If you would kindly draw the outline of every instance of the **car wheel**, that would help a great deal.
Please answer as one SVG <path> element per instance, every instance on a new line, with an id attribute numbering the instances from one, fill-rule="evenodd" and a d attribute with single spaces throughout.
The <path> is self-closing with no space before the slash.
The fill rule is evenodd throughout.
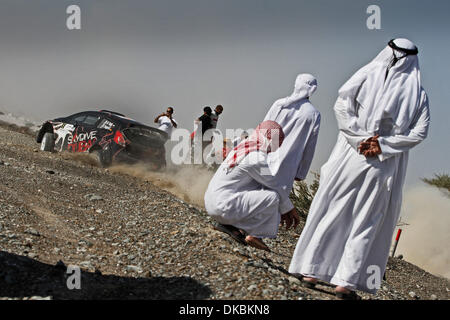
<path id="1" fill-rule="evenodd" d="M 92 154 L 96 160 L 100 167 L 105 168 L 109 167 L 111 164 L 112 160 L 110 155 L 109 150 L 98 149 L 94 151 L 93 150 Z"/>
<path id="2" fill-rule="evenodd" d="M 41 143 L 41 150 L 44 151 L 51 152 L 54 150 L 55 142 L 53 133 L 50 132 L 46 132 L 43 137 Z"/>

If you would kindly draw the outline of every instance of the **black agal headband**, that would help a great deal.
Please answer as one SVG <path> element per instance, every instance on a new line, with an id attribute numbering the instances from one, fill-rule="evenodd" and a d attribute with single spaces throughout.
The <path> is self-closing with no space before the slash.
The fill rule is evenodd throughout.
<path id="1" fill-rule="evenodd" d="M 416 55 L 418 54 L 418 50 L 417 47 L 414 47 L 414 49 L 407 49 L 399 47 L 394 43 L 395 39 L 393 39 L 388 42 L 389 47 L 395 50 L 405 53 L 405 55 L 400 58 L 397 58 L 394 53 L 394 57 L 393 58 L 386 69 L 385 77 L 385 81 L 386 81 L 389 71 L 400 59 L 404 58 L 409 55 Z"/>
<path id="2" fill-rule="evenodd" d="M 395 50 L 401 51 L 402 52 L 407 54 L 405 55 L 416 55 L 418 54 L 418 50 L 416 46 L 414 49 L 407 49 L 399 47 L 394 43 L 395 39 L 393 39 L 388 42 L 389 47 L 390 47 Z"/>

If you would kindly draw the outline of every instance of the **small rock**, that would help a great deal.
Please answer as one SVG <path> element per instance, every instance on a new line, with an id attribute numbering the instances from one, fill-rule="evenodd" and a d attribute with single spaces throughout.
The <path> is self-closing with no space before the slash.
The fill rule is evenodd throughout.
<path id="1" fill-rule="evenodd" d="M 280 272 L 278 270 L 270 267 L 269 266 L 268 271 L 274 274 L 278 274 Z"/>
<path id="2" fill-rule="evenodd" d="M 257 289 L 257 286 L 253 284 L 254 285 L 250 285 L 247 289 L 248 291 L 252 291 Z"/>
<path id="3" fill-rule="evenodd" d="M 141 268 L 138 266 L 131 265 L 127 265 L 126 268 L 127 271 L 135 272 L 137 273 L 141 273 L 143 272 Z"/>
<path id="4" fill-rule="evenodd" d="M 77 243 L 80 245 L 86 245 L 88 247 L 92 247 L 93 245 L 93 243 L 87 240 L 83 239 L 82 239 Z"/>
<path id="5" fill-rule="evenodd" d="M 100 214 L 104 212 L 103 211 L 102 209 L 97 209 L 95 212 Z"/>
<path id="6" fill-rule="evenodd" d="M 301 282 L 298 278 L 290 276 L 288 279 L 289 283 L 292 284 L 301 284 Z"/>
<path id="7" fill-rule="evenodd" d="M 25 231 L 25 233 L 30 234 L 36 236 L 40 236 L 40 233 L 36 230 L 32 228 L 29 229 Z"/>
<path id="8" fill-rule="evenodd" d="M 409 296 L 412 298 L 417 298 L 417 296 L 415 292 L 411 291 L 410 293 L 409 291 Z"/>
<path id="9" fill-rule="evenodd" d="M 84 196 L 84 198 L 89 200 L 90 201 L 99 201 L 104 199 L 100 196 L 93 194 L 88 194 Z"/>
<path id="10" fill-rule="evenodd" d="M 403 256 L 404 255 L 400 254 L 399 255 L 398 254 L 396 258 L 400 260 L 404 259 L 403 258 Z"/>
<path id="11" fill-rule="evenodd" d="M 45 172 L 49 174 L 55 174 L 55 171 L 51 170 L 46 170 Z"/>
<path id="12" fill-rule="evenodd" d="M 94 267 L 90 261 L 84 261 L 80 263 L 80 267 L 88 269 L 94 269 Z"/>
<path id="13" fill-rule="evenodd" d="M 431 300 L 437 300 L 438 299 L 436 295 L 432 294 L 430 297 Z"/>

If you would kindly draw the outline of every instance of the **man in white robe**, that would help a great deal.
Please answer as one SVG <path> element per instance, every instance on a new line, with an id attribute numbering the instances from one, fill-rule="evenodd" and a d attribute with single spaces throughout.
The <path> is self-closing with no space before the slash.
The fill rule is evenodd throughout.
<path id="1" fill-rule="evenodd" d="M 273 238 L 277 236 L 280 221 L 285 222 L 288 229 L 291 225 L 296 228 L 299 221 L 298 215 L 291 210 L 283 210 L 293 207 L 288 194 L 282 191 L 279 181 L 270 171 L 267 161 L 267 155 L 275 151 L 283 142 L 284 135 L 280 126 L 275 121 L 263 121 L 255 130 L 252 135 L 243 141 L 235 148 L 230 153 L 212 178 L 205 194 L 205 207 L 208 213 L 219 223 L 216 229 L 227 233 L 240 242 L 261 249 L 270 251 L 261 238 Z"/>
<path id="2" fill-rule="evenodd" d="M 317 81 L 315 77 L 309 74 L 301 74 L 296 77 L 294 92 L 288 97 L 277 100 L 272 106 L 263 120 L 271 120 L 279 123 L 283 130 L 285 135 L 285 139 L 282 147 L 269 155 L 269 162 L 272 172 L 283 185 L 283 192 L 288 196 L 291 192 L 294 180 L 301 180 L 305 179 L 310 167 L 314 154 L 319 131 L 321 118 L 320 113 L 311 103 L 309 99 L 317 88 Z"/>
<path id="3" fill-rule="evenodd" d="M 314 286 L 318 279 L 337 285 L 336 296 L 345 299 L 358 299 L 355 289 L 376 294 L 387 263 L 392 236 L 398 219 L 402 200 L 402 189 L 406 172 L 409 150 L 426 138 L 429 124 L 429 113 L 428 100 L 421 83 L 416 46 L 408 39 L 395 39 L 371 62 L 360 70 L 341 87 L 334 109 L 338 124 L 339 132 L 337 142 L 328 160 L 321 168 L 320 185 L 311 206 L 307 221 L 297 244 L 289 269 L 292 274 L 302 275 L 309 286 Z"/>

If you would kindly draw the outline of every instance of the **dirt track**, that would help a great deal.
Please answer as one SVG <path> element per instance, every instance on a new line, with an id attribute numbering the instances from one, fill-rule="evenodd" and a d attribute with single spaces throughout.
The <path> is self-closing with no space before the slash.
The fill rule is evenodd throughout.
<path id="1" fill-rule="evenodd" d="M 181 200 L 147 180 L 99 168 L 86 156 L 40 152 L 32 136 L 0 128 L 0 297 L 6 298 L 47 297 L 53 299 L 295 299 L 334 299 L 333 288 L 321 283 L 316 290 L 303 288 L 297 279 L 289 276 L 286 271 L 301 228 L 287 232 L 282 230 L 278 238 L 267 242 L 274 253 L 266 253 L 239 245 L 211 228 L 211 222 L 202 209 Z M 405 261 L 394 259 L 389 262 L 385 280 L 377 296 L 362 294 L 364 299 L 449 299 L 449 280 L 432 275 Z M 66 265 L 76 265 L 82 267 L 81 290 L 69 290 L 66 285 Z"/>

